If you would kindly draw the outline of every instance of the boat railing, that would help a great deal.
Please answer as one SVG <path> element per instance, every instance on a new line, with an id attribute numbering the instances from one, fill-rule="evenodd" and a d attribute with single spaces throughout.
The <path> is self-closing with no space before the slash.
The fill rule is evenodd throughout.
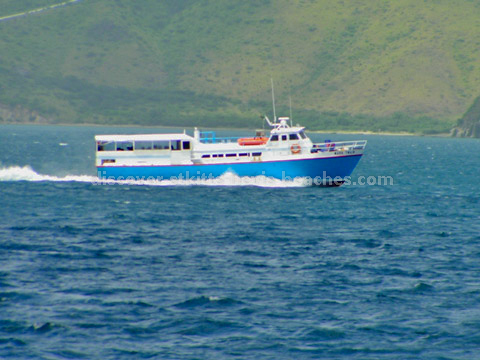
<path id="1" fill-rule="evenodd" d="M 233 143 L 238 141 L 241 137 L 216 137 L 212 138 L 201 138 L 200 141 L 201 143 L 205 144 L 209 144 L 228 143 Z"/>
<path id="2" fill-rule="evenodd" d="M 242 137 L 217 137 L 214 131 L 205 131 L 200 133 L 200 142 L 204 144 L 210 144 L 227 143 L 231 143 L 236 142 Z"/>
<path id="3" fill-rule="evenodd" d="M 313 144 L 312 152 L 339 151 L 358 150 L 363 150 L 365 147 L 367 142 L 366 140 L 354 141 L 346 141 L 336 142 L 327 140 L 323 143 L 319 143 Z"/>

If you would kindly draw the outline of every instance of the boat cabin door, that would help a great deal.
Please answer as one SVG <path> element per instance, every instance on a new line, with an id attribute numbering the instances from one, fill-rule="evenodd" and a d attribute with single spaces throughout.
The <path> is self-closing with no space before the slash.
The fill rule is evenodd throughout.
<path id="1" fill-rule="evenodd" d="M 171 143 L 170 150 L 171 164 L 173 165 L 188 164 L 192 164 L 191 157 L 191 141 L 187 140 L 172 140 Z"/>

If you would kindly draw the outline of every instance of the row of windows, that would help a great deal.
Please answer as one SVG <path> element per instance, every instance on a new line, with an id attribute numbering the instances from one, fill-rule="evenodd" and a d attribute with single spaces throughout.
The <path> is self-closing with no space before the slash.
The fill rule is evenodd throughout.
<path id="1" fill-rule="evenodd" d="M 122 151 L 145 150 L 190 150 L 190 141 L 173 140 L 169 141 L 129 141 L 107 142 L 101 141 L 97 142 L 97 151 Z"/>
<path id="2" fill-rule="evenodd" d="M 297 134 L 298 133 L 293 133 L 289 134 L 281 135 L 281 139 L 282 141 L 293 140 L 299 140 L 300 138 L 305 139 L 307 137 L 303 131 L 302 131 Z M 279 141 L 279 135 L 277 134 L 275 134 L 271 136 L 270 141 Z"/>
<path id="3" fill-rule="evenodd" d="M 206 154 L 202 155 L 202 158 L 223 158 L 224 156 L 227 157 L 247 157 L 252 156 L 257 157 L 262 155 L 262 153 L 260 152 L 255 152 L 253 153 L 239 153 L 217 154 Z"/>

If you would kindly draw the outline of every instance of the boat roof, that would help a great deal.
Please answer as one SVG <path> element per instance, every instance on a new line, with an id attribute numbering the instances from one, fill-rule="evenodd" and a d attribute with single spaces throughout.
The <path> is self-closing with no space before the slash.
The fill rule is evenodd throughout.
<path id="1" fill-rule="evenodd" d="M 280 127 L 281 126 L 271 129 L 271 133 L 296 133 L 301 131 L 305 129 L 305 127 L 301 127 L 297 126 L 293 127 Z"/>
<path id="2" fill-rule="evenodd" d="M 288 122 L 290 121 L 290 117 L 280 117 L 272 122 L 265 116 L 265 121 L 266 119 L 267 123 L 273 128 L 270 130 L 271 134 L 286 133 L 298 132 L 302 131 L 306 128 L 305 127 L 297 126 L 289 126 Z"/>
<path id="3" fill-rule="evenodd" d="M 116 135 L 96 135 L 95 138 L 96 141 L 110 141 L 108 142 L 115 141 L 156 141 L 179 140 L 192 140 L 193 138 L 187 134 L 181 133 L 173 133 L 171 134 L 150 134 Z"/>

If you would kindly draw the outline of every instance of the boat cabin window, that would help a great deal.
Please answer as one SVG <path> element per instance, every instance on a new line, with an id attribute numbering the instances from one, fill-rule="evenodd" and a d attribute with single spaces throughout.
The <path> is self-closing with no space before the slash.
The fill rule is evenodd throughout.
<path id="1" fill-rule="evenodd" d="M 223 157 L 223 154 L 215 154 L 211 156 L 215 158 L 218 157 L 220 157 L 218 158 Z"/>
<path id="2" fill-rule="evenodd" d="M 278 141 L 278 135 L 272 135 L 270 139 L 270 141 Z"/>
<path id="3" fill-rule="evenodd" d="M 115 142 L 102 141 L 98 141 L 100 142 L 97 142 L 97 150 L 100 151 L 115 151 Z"/>
<path id="4" fill-rule="evenodd" d="M 229 157 L 235 157 L 238 155 L 236 154 L 227 154 L 224 156 Z"/>
<path id="5" fill-rule="evenodd" d="M 183 144 L 183 149 L 185 150 L 189 150 L 190 148 L 190 142 L 188 141 L 184 141 Z"/>
<path id="6" fill-rule="evenodd" d="M 125 141 L 123 142 L 116 142 L 116 150 L 119 151 L 133 151 L 133 142 L 131 141 Z"/>
<path id="7" fill-rule="evenodd" d="M 239 156 L 242 157 L 249 156 L 249 154 L 247 153 L 240 153 Z"/>
<path id="8" fill-rule="evenodd" d="M 152 148 L 152 141 L 135 141 L 135 150 L 151 150 Z"/>
<path id="9" fill-rule="evenodd" d="M 299 140 L 299 136 L 295 133 L 291 133 L 293 134 L 289 134 L 289 140 Z"/>
<path id="10" fill-rule="evenodd" d="M 181 141 L 179 140 L 172 140 L 171 143 L 171 150 L 181 150 Z"/>
<path id="11" fill-rule="evenodd" d="M 256 152 L 251 154 L 253 155 L 251 156 L 258 157 L 256 156 L 261 156 L 262 154 L 262 152 Z"/>
<path id="12" fill-rule="evenodd" d="M 287 135 L 282 135 L 282 141 L 286 141 L 287 139 Z"/>
<path id="13" fill-rule="evenodd" d="M 168 150 L 169 148 L 169 142 L 168 140 L 166 141 L 153 141 L 153 149 L 156 150 Z"/>
<path id="14" fill-rule="evenodd" d="M 210 154 L 205 154 L 201 156 L 203 157 L 201 158 L 210 158 Z"/>
<path id="15" fill-rule="evenodd" d="M 299 131 L 299 134 L 302 139 L 306 139 L 307 137 L 305 133 L 303 132 L 305 131 L 301 131 L 300 133 Z"/>
<path id="16" fill-rule="evenodd" d="M 101 162 L 102 165 L 107 164 L 115 163 L 117 161 L 114 159 L 102 159 Z"/>

